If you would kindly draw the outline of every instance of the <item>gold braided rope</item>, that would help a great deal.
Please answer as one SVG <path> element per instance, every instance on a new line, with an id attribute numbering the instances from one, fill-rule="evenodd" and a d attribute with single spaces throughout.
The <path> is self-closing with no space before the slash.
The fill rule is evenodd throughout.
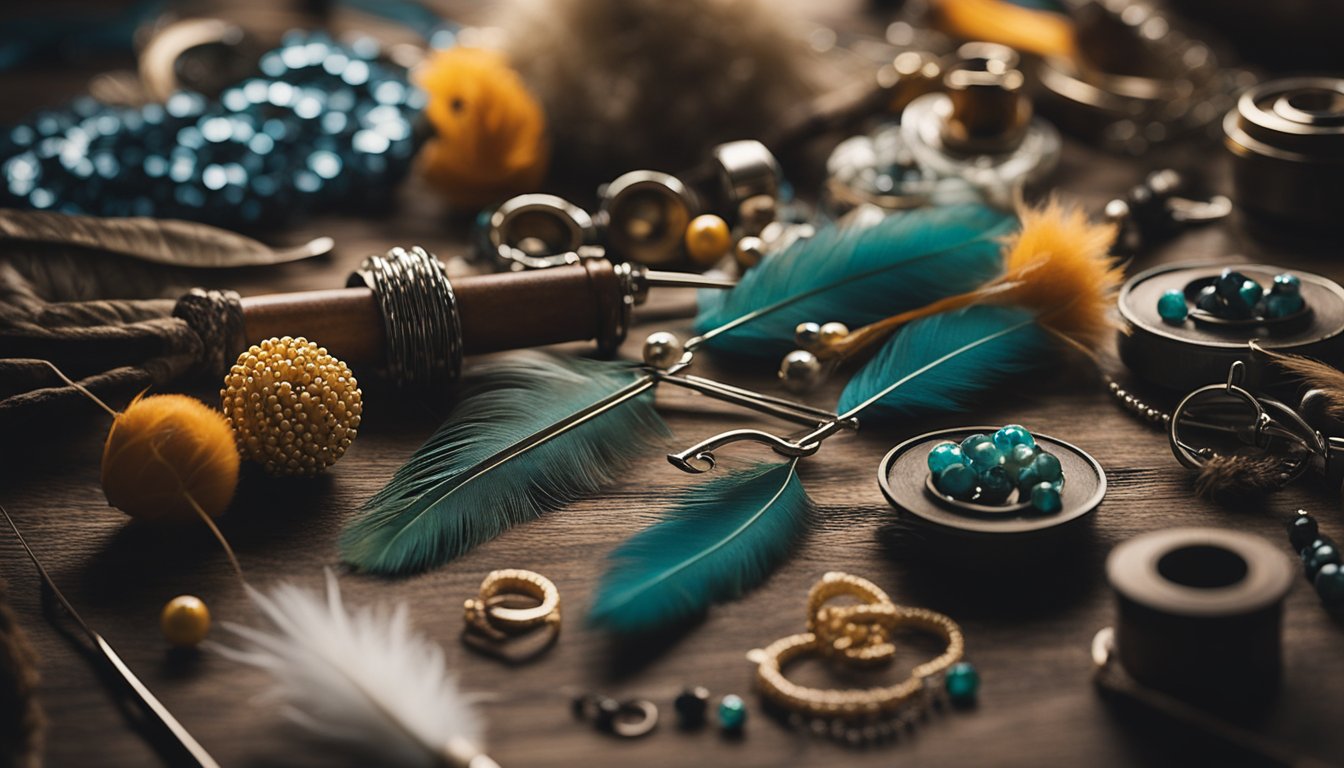
<path id="1" fill-rule="evenodd" d="M 811 716 L 846 719 L 871 718 L 898 710 L 922 692 L 927 678 L 941 673 L 964 657 L 964 638 L 959 625 L 945 615 L 922 608 L 897 607 L 884 592 L 866 579 L 838 572 L 827 573 L 812 589 L 807 602 L 809 631 L 783 638 L 747 656 L 757 667 L 757 682 L 762 694 L 785 708 Z M 895 651 L 890 637 L 898 629 L 913 629 L 937 635 L 948 643 L 941 655 L 914 668 L 909 678 L 893 686 L 852 689 L 820 689 L 797 685 L 786 678 L 782 669 L 798 658 L 815 654 L 854 666 L 870 666 L 891 661 Z M 858 605 L 832 606 L 826 603 L 844 595 L 865 601 Z"/>

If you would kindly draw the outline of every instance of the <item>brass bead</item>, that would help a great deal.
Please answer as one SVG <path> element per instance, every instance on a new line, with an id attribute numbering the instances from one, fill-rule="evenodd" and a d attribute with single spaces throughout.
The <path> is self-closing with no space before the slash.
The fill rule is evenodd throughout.
<path id="1" fill-rule="evenodd" d="M 684 238 L 685 247 L 693 263 L 701 267 L 711 267 L 725 256 L 733 245 L 730 230 L 726 222 L 718 216 L 711 214 L 704 214 L 693 219 L 687 227 Z"/>
<path id="2" fill-rule="evenodd" d="M 349 367 L 307 339 L 286 337 L 267 339 L 241 355 L 225 379 L 225 386 L 221 391 L 222 409 L 233 428 L 241 455 L 262 465 L 267 473 L 279 475 L 313 475 L 334 463 L 344 454 L 357 433 L 362 409 L 362 394 Z"/>

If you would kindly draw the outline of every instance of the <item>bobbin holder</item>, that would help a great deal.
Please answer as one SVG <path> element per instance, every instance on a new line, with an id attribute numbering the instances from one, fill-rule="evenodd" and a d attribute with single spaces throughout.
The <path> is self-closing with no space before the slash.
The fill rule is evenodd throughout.
<path id="1" fill-rule="evenodd" d="M 257 340 L 281 335 L 302 336 L 319 341 L 334 355 L 353 364 L 377 364 L 402 386 L 423 391 L 441 391 L 458 380 L 464 356 L 593 339 L 602 353 L 612 354 L 626 337 L 633 306 L 643 303 L 651 286 L 731 288 L 731 282 L 690 275 L 653 272 L 631 264 L 615 264 L 603 258 L 583 258 L 574 263 L 542 270 L 448 278 L 437 258 L 420 248 L 396 249 L 367 258 L 345 288 L 241 298 L 241 332 L 229 342 L 235 355 Z"/>

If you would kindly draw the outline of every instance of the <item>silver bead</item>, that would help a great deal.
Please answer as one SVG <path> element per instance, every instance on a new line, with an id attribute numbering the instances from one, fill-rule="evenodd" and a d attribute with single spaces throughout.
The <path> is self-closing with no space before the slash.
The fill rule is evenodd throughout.
<path id="1" fill-rule="evenodd" d="M 816 387 L 821 381 L 823 377 L 823 368 L 821 363 L 813 353 L 805 350 L 796 350 L 787 354 L 783 360 L 778 374 L 785 387 L 796 394 L 808 391 Z"/>
<path id="2" fill-rule="evenodd" d="M 645 341 L 642 353 L 645 364 L 661 370 L 669 368 L 681 360 L 684 354 L 684 345 L 677 336 L 668 332 L 660 331 L 650 334 Z"/>
<path id="3" fill-rule="evenodd" d="M 820 327 L 819 332 L 819 341 L 822 346 L 829 347 L 839 342 L 849 335 L 850 331 L 844 323 L 836 322 L 827 322 Z"/>
<path id="4" fill-rule="evenodd" d="M 815 350 L 819 342 L 821 327 L 819 324 L 812 322 L 805 322 L 797 325 L 795 329 L 795 342 L 800 349 L 811 351 Z"/>

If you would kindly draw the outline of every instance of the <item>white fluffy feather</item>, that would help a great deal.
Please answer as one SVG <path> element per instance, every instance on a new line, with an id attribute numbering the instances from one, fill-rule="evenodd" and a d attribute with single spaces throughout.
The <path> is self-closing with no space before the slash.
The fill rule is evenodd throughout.
<path id="1" fill-rule="evenodd" d="M 347 610 L 343 604 L 336 576 L 327 568 L 327 596 L 284 583 L 267 594 L 248 586 L 248 594 L 269 625 L 259 629 L 226 622 L 222 626 L 245 642 L 243 649 L 212 644 L 213 650 L 236 661 L 268 671 L 275 680 L 274 694 L 282 703 L 289 718 L 323 740 L 373 755 L 381 766 L 460 766 L 464 768 L 498 768 L 480 749 L 483 724 L 471 700 L 460 692 L 455 675 L 448 671 L 442 649 L 412 628 L 406 604 Z"/>

